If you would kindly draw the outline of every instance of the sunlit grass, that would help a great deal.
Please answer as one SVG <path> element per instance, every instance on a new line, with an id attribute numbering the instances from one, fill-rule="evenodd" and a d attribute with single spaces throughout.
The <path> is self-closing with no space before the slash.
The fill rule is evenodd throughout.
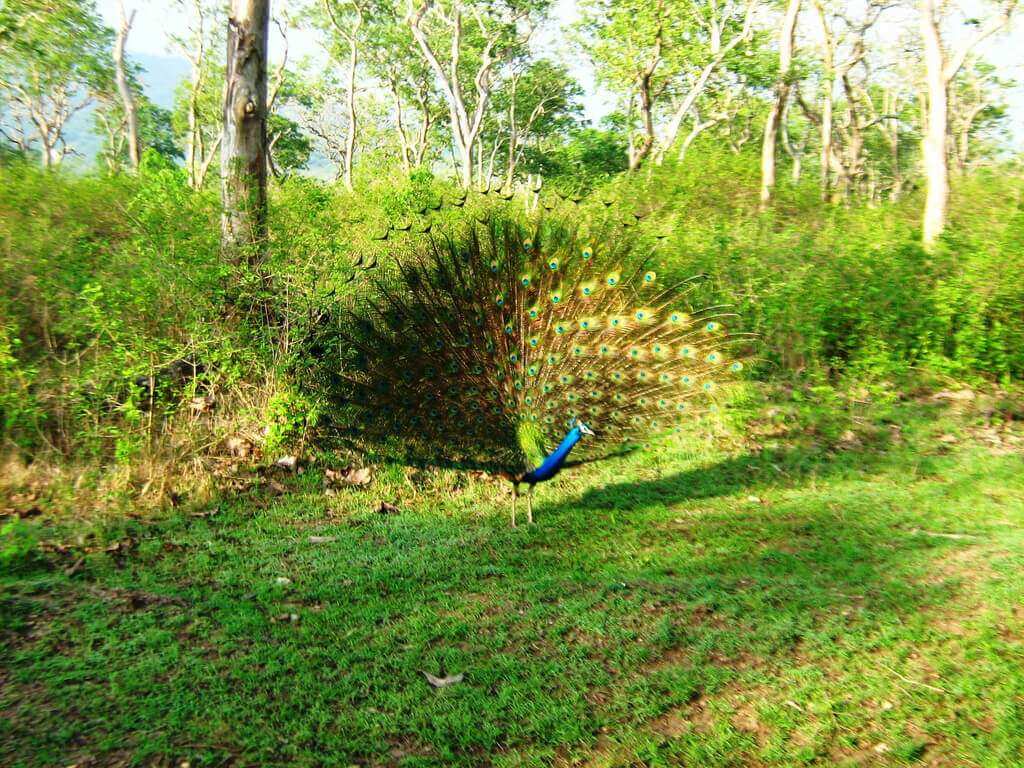
<path id="1" fill-rule="evenodd" d="M 378 466 L 372 486 L 325 496 L 318 467 L 291 479 L 281 497 L 256 492 L 152 522 L 122 521 L 92 532 L 91 543 L 131 542 L 119 551 L 90 553 L 70 576 L 62 570 L 74 557 L 37 563 L 1 580 L 0 763 L 16 766 L 188 762 L 206 765 L 638 766 L 842 764 L 1015 765 L 1024 747 L 1024 579 L 1024 475 L 1020 452 L 983 440 L 979 418 L 927 402 L 885 406 L 764 404 L 754 397 L 708 442 L 703 428 L 671 445 L 567 473 L 538 492 L 536 525 L 508 528 L 508 487 L 451 473 Z M 465 674 L 463 682 L 438 691 L 428 686 L 423 674 Z M 74 530 L 53 522 L 41 533 L 74 544 Z M 398 504 L 400 514 L 378 514 L 382 499 Z"/>

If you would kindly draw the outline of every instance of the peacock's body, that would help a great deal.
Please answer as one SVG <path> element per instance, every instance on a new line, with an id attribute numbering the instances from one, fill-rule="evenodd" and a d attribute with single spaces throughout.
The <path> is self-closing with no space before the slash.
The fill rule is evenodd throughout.
<path id="1" fill-rule="evenodd" d="M 681 421 L 715 409 L 716 387 L 743 364 L 728 353 L 737 337 L 726 334 L 721 324 L 727 313 L 720 307 L 694 308 L 689 302 L 700 281 L 663 285 L 634 237 L 615 227 L 605 236 L 542 219 L 522 221 L 493 213 L 476 217 L 463 232 L 421 240 L 396 259 L 393 267 L 376 269 L 352 314 L 350 340 L 359 353 L 345 371 L 368 429 L 400 436 L 407 449 L 419 456 L 507 475 L 517 489 L 549 480 L 570 461 L 588 461 L 608 455 L 676 429 Z"/>

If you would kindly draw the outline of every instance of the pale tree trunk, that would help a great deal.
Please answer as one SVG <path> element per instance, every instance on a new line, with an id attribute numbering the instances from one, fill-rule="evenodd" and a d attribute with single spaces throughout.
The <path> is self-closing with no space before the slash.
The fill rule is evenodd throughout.
<path id="1" fill-rule="evenodd" d="M 925 246 L 929 248 L 933 246 L 945 227 L 949 190 L 948 168 L 946 155 L 947 111 L 947 82 L 944 76 L 944 59 L 933 0 L 920 0 L 920 28 L 924 45 L 924 54 L 926 69 L 927 115 L 922 143 L 923 161 L 927 187 L 922 226 L 922 239 Z"/>
<path id="2" fill-rule="evenodd" d="M 482 145 L 479 141 L 475 146 L 476 168 L 476 173 L 477 183 L 483 188 L 482 179 L 483 181 L 483 149 Z M 490 184 L 488 179 L 488 183 L 486 189 L 489 190 Z"/>
<path id="3" fill-rule="evenodd" d="M 846 100 L 846 123 L 844 129 L 844 137 L 846 152 L 846 161 L 844 165 L 845 191 L 848 198 L 861 180 L 865 164 L 864 149 L 865 142 L 864 135 L 864 127 L 861 122 L 861 118 L 857 108 L 859 99 L 851 82 L 848 69 L 843 72 L 841 79 Z"/>
<path id="4" fill-rule="evenodd" d="M 922 242 L 926 249 L 933 248 L 945 228 L 949 193 L 949 169 L 946 148 L 949 115 L 948 110 L 948 91 L 950 83 L 962 67 L 967 56 L 976 45 L 1008 24 L 1017 4 L 1016 0 L 1007 0 L 1001 4 L 1001 13 L 986 24 L 978 27 L 974 35 L 954 51 L 948 52 L 943 49 L 938 15 L 940 8 L 934 0 L 919 0 L 919 18 L 926 68 L 925 82 L 927 91 L 927 118 L 922 143 L 923 157 L 926 180 L 926 198 L 922 221 Z"/>
<path id="5" fill-rule="evenodd" d="M 127 134 L 127 144 L 129 159 L 132 170 L 137 171 L 139 167 L 141 151 L 139 135 L 139 126 L 135 100 L 130 88 L 125 67 L 125 47 L 135 14 L 134 10 L 126 16 L 123 2 L 120 6 L 120 24 L 115 41 L 114 54 L 115 78 L 125 115 L 125 126 Z"/>
<path id="6" fill-rule="evenodd" d="M 448 102 L 453 141 L 458 151 L 457 172 L 463 187 L 468 189 L 473 184 L 473 149 L 479 138 L 483 120 L 491 97 L 493 68 L 498 61 L 493 52 L 504 30 L 486 31 L 482 16 L 477 11 L 476 20 L 484 39 L 484 43 L 474 77 L 476 103 L 472 115 L 466 106 L 459 74 L 461 55 L 462 31 L 462 6 L 460 2 L 453 3 L 450 17 L 443 18 L 451 28 L 451 43 L 447 70 L 438 58 L 422 28 L 423 17 L 434 7 L 430 0 L 424 0 L 414 12 L 410 9 L 408 21 L 412 33 L 425 59 L 436 75 Z M 519 11 L 511 23 L 516 24 L 526 15 L 527 11 Z M 532 32 L 532 27 L 521 42 L 525 43 Z"/>
<path id="7" fill-rule="evenodd" d="M 520 128 L 517 122 L 515 113 L 516 103 L 516 89 L 519 78 L 513 78 L 512 85 L 512 95 L 509 110 L 509 119 L 507 163 L 505 186 L 510 190 L 514 182 L 515 172 L 522 157 L 533 126 L 539 117 L 545 113 L 545 109 L 550 97 L 540 99 L 531 112 L 524 125 Z M 525 140 L 520 146 L 520 136 Z"/>
<path id="8" fill-rule="evenodd" d="M 894 201 L 898 200 L 902 192 L 903 180 L 900 165 L 901 161 L 900 150 L 900 121 L 898 116 L 900 107 L 899 98 L 894 88 L 887 88 L 883 93 L 883 116 L 879 122 L 879 127 L 889 146 L 892 169 L 892 185 L 890 191 L 890 200 Z"/>
<path id="9" fill-rule="evenodd" d="M 190 92 L 187 107 L 187 129 L 185 141 L 185 165 L 188 183 L 193 190 L 201 187 L 208 162 L 203 145 L 202 132 L 198 111 L 198 100 L 205 78 L 206 35 L 205 22 L 205 13 L 201 0 L 194 0 L 195 26 L 190 29 L 194 34 L 194 46 L 182 43 L 180 47 L 182 54 L 189 60 L 191 67 Z"/>
<path id="10" fill-rule="evenodd" d="M 56 87 L 53 92 L 41 98 L 35 97 L 17 83 L 5 80 L 0 74 L 0 86 L 8 93 L 10 101 L 7 105 L 10 111 L 17 114 L 20 120 L 26 120 L 32 125 L 41 146 L 41 163 L 44 168 L 57 167 L 71 150 L 64 139 L 64 128 L 70 118 L 93 100 L 88 92 L 76 105 L 67 87 Z M 3 135 L 11 139 L 16 146 L 27 148 L 29 143 L 24 134 L 12 138 L 4 130 Z M 38 72 L 30 70 L 29 77 L 38 81 L 40 77 Z"/>
<path id="11" fill-rule="evenodd" d="M 395 127 L 398 135 L 400 152 L 403 171 L 406 176 L 410 175 L 412 149 L 406 131 L 404 121 L 404 112 L 397 79 L 393 76 L 389 76 L 389 89 L 392 94 L 395 109 L 396 121 Z"/>
<path id="12" fill-rule="evenodd" d="M 651 96 L 651 88 L 650 75 L 640 79 L 638 90 L 640 102 L 640 111 L 643 124 L 643 134 L 638 145 L 634 149 L 630 156 L 629 171 L 637 170 L 650 153 L 653 147 L 655 138 L 653 120 L 653 100 Z"/>
<path id="13" fill-rule="evenodd" d="M 509 122 L 508 133 L 508 148 L 506 170 L 505 187 L 511 190 L 514 180 L 514 173 L 516 161 L 517 135 L 517 129 L 515 109 L 516 109 L 516 92 L 520 75 L 516 74 L 511 79 L 511 92 L 510 103 L 508 113 Z"/>
<path id="14" fill-rule="evenodd" d="M 427 88 L 421 86 L 417 100 L 422 114 L 422 118 L 412 159 L 414 167 L 420 167 L 424 162 L 429 145 L 429 135 L 433 122 L 433 118 L 431 114 Z"/>
<path id="15" fill-rule="evenodd" d="M 272 19 L 278 29 L 281 39 L 281 56 L 273 76 L 268 85 L 268 93 L 266 111 L 268 119 L 274 112 L 278 97 L 284 84 L 287 70 L 289 51 L 289 38 L 290 20 L 286 14 L 284 22 L 276 18 Z M 269 171 L 275 179 L 285 177 L 285 170 L 278 168 L 275 159 L 275 148 L 278 142 L 282 138 L 283 132 L 269 133 L 270 128 L 268 123 L 267 162 Z"/>
<path id="16" fill-rule="evenodd" d="M 658 0 L 658 24 L 655 32 L 654 49 L 650 58 L 637 74 L 637 90 L 640 106 L 640 113 L 643 124 L 643 135 L 639 144 L 630 152 L 629 163 L 629 171 L 636 170 L 653 150 L 655 139 L 655 133 L 653 117 L 654 104 L 656 97 L 653 81 L 654 74 L 662 60 L 664 0 Z"/>
<path id="17" fill-rule="evenodd" d="M 185 148 L 185 159 L 187 178 L 190 187 L 196 189 L 200 186 L 197 182 L 197 157 L 199 150 L 198 145 L 200 141 L 199 135 L 197 107 L 197 93 L 196 89 L 201 80 L 197 75 L 197 71 L 193 69 L 192 88 L 187 109 L 187 130 Z"/>
<path id="18" fill-rule="evenodd" d="M 806 137 L 802 137 L 799 143 L 793 142 L 789 134 L 788 125 L 788 117 L 789 107 L 788 104 L 782 115 L 780 128 L 781 136 L 781 143 L 785 152 L 790 158 L 792 163 L 791 174 L 792 181 L 796 184 L 800 181 L 802 172 L 802 161 L 806 143 Z"/>
<path id="19" fill-rule="evenodd" d="M 356 0 L 350 0 L 355 14 L 354 18 L 347 27 L 340 23 L 332 7 L 333 0 L 324 0 L 324 6 L 333 27 L 346 41 L 349 47 L 348 68 L 348 76 L 346 90 L 347 131 L 345 141 L 342 178 L 347 189 L 351 191 L 353 187 L 353 166 L 357 135 L 356 84 L 356 75 L 359 58 L 359 33 L 364 21 L 362 4 Z"/>
<path id="20" fill-rule="evenodd" d="M 789 80 L 795 39 L 795 31 L 801 0 L 789 0 L 779 36 L 779 80 L 776 86 L 776 99 L 766 120 L 762 146 L 760 203 L 762 210 L 768 207 L 776 180 L 776 153 L 777 137 L 781 120 L 788 101 L 791 88 Z"/>
<path id="21" fill-rule="evenodd" d="M 835 81 L 835 41 L 828 23 L 824 7 L 820 0 L 816 0 L 814 4 L 817 11 L 823 35 L 823 40 L 825 81 L 820 124 L 820 166 L 819 170 L 821 195 L 822 201 L 829 201 L 831 196 L 830 185 L 831 174 L 833 115 L 833 104 Z"/>
<path id="22" fill-rule="evenodd" d="M 492 146 L 492 149 L 490 154 L 486 173 L 488 180 L 488 189 L 491 183 L 490 181 L 494 175 L 494 169 L 497 155 L 500 150 L 501 144 L 501 140 L 496 137 Z"/>
<path id="23" fill-rule="evenodd" d="M 709 129 L 731 118 L 728 109 L 731 104 L 731 99 L 728 99 L 725 109 L 703 121 L 697 108 L 690 111 L 692 122 L 692 127 L 680 144 L 677 157 L 678 162 L 682 162 L 685 158 L 686 154 L 690 147 L 700 134 Z"/>
<path id="24" fill-rule="evenodd" d="M 356 72 L 358 61 L 358 46 L 355 32 L 354 30 L 349 42 L 350 47 L 346 105 L 348 121 L 348 133 L 346 139 L 346 147 L 344 161 L 343 181 L 347 189 L 352 190 L 353 186 L 353 161 L 355 150 L 357 130 L 356 95 Z"/>
<path id="25" fill-rule="evenodd" d="M 821 132 L 820 178 L 821 192 L 821 200 L 826 201 L 831 200 L 831 169 L 833 150 L 833 92 L 834 84 L 833 80 L 827 80 L 826 90 L 822 107 Z"/>
<path id="26" fill-rule="evenodd" d="M 696 102 L 704 92 L 711 76 L 721 65 L 728 54 L 742 43 L 750 40 L 755 6 L 754 0 L 748 0 L 745 8 L 744 21 L 741 30 L 726 42 L 722 42 L 722 34 L 727 18 L 725 12 L 728 4 L 722 4 L 723 14 L 720 18 L 717 14 L 718 5 L 712 4 L 710 17 L 705 22 L 709 36 L 709 59 L 676 108 L 661 141 L 655 160 L 660 165 L 663 161 L 666 153 L 675 143 L 684 120 L 690 112 L 694 110 Z M 686 154 L 683 148 L 680 154 Z M 689 144 L 694 140 L 690 137 Z M 694 122 L 699 124 L 699 119 Z"/>
<path id="27" fill-rule="evenodd" d="M 222 212 L 222 247 L 232 261 L 248 260 L 250 264 L 257 264 L 262 260 L 267 234 L 267 49 L 269 25 L 269 0 L 231 0 L 228 23 L 227 50 L 227 65 L 221 149 Z"/>
<path id="28" fill-rule="evenodd" d="M 990 105 L 984 101 L 974 105 L 966 110 L 966 114 L 960 117 L 960 126 L 957 139 L 954 143 L 958 170 L 961 175 L 966 174 L 969 166 L 970 158 L 969 152 L 970 144 L 970 133 L 977 118 Z"/>

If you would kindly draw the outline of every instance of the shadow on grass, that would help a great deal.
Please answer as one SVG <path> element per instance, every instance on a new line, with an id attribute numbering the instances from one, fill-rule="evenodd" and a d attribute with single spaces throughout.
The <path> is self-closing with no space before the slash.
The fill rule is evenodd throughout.
<path id="1" fill-rule="evenodd" d="M 800 656 L 818 661 L 871 646 L 881 632 L 902 633 L 906 617 L 944 599 L 944 586 L 916 578 L 934 542 L 899 532 L 919 510 L 902 508 L 898 471 L 911 449 L 835 451 L 795 440 L 785 449 L 747 454 L 685 468 L 662 477 L 611 482 L 553 504 L 538 496 L 536 525 L 509 530 L 503 513 L 486 526 L 429 512 L 340 522 L 330 529 L 331 543 L 306 546 L 287 524 L 288 511 L 304 504 L 298 495 L 271 516 L 192 522 L 181 547 L 135 561 L 137 586 L 181 596 L 187 601 L 146 605 L 107 623 L 78 628 L 74 646 L 60 650 L 64 664 L 79 665 L 103 639 L 103 669 L 133 676 L 136 697 L 112 700 L 100 696 L 93 681 L 49 689 L 46 707 L 92 720 L 96 739 L 132 741 L 135 708 L 147 706 L 146 729 L 175 732 L 165 712 L 192 723 L 190 733 L 168 738 L 154 753 L 171 754 L 177 742 L 207 743 L 219 718 L 232 728 L 229 743 L 205 750 L 210 762 L 242 752 L 255 761 L 274 762 L 287 744 L 295 764 L 317 764 L 315 754 L 334 753 L 388 767 L 402 762 L 387 750 L 411 732 L 430 752 L 415 765 L 478 766 L 497 751 L 538 751 L 589 744 L 604 725 L 639 727 L 704 691 L 712 693 L 738 669 L 760 668 L 771 682 Z M 125 649 L 169 620 L 218 628 L 210 636 L 161 633 L 162 653 L 186 660 L 168 682 Z M 436 696 L 426 690 L 421 671 L 467 671 L 466 682 Z M 869 487 L 833 481 L 869 471 L 888 473 L 895 482 Z M 331 712 L 330 724 L 309 747 L 310 712 Z M 615 478 L 615 464 L 575 470 Z M 54 755 L 65 754 L 64 737 L 54 736 L 47 746 Z M 286 571 L 295 581 L 285 589 L 271 578 Z M 31 742 L 28 729 L 14 732 L 15 744 Z M 178 583 L 184 562 L 188 564 L 189 583 Z M 301 622 L 275 621 L 293 610 Z M 280 685 L 280 665 L 287 664 L 287 687 Z M 240 704 L 231 693 L 240 686 L 246 695 Z M 260 726 L 274 721 L 273 740 Z M 747 501 L 755 493 L 768 503 Z"/>

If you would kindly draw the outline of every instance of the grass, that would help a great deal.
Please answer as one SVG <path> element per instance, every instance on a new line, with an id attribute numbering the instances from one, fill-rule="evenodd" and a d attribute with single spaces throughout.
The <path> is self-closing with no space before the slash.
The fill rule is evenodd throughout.
<path id="1" fill-rule="evenodd" d="M 90 765 L 591 766 L 1024 765 L 1024 464 L 1011 430 L 986 424 L 978 403 L 965 408 L 925 399 L 874 405 L 750 401 L 712 443 L 699 431 L 666 448 L 577 469 L 538 491 L 536 525 L 509 529 L 505 486 L 450 473 L 378 466 L 373 486 L 324 495 L 319 468 L 283 481 L 286 492 L 274 496 L 265 484 L 210 506 L 182 508 L 156 520 L 110 519 L 86 529 L 51 517 L 35 524 L 44 540 L 66 545 L 0 577 L 0 764 L 11 766 Z M 422 673 L 465 675 L 463 682 L 438 690 L 429 687 Z M 385 516 L 375 511 L 381 500 L 395 501 L 402 512 Z"/>

